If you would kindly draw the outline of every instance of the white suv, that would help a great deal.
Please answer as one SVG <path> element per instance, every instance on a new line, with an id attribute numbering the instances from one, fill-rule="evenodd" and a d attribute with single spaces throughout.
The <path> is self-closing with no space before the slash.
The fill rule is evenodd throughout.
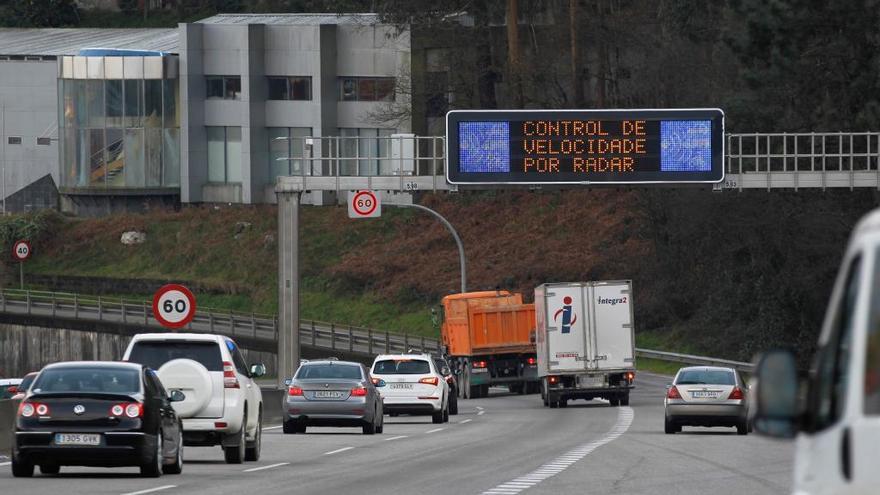
<path id="1" fill-rule="evenodd" d="M 394 415 L 401 413 L 408 414 L 431 414 L 434 423 L 443 423 L 449 420 L 449 387 L 444 377 L 436 367 L 430 354 L 396 354 L 394 355 L 380 355 L 375 358 L 371 371 L 373 381 L 382 396 L 385 412 Z"/>
<path id="2" fill-rule="evenodd" d="M 265 365 L 255 364 L 248 368 L 237 345 L 229 337 L 207 334 L 168 333 L 135 334 L 124 355 L 124 360 L 145 365 L 156 370 L 161 382 L 169 391 L 181 390 L 187 399 L 172 405 L 183 422 L 184 444 L 188 446 L 222 446 L 227 464 L 258 460 L 260 455 L 263 405 L 261 390 L 253 379 L 265 374 Z"/>

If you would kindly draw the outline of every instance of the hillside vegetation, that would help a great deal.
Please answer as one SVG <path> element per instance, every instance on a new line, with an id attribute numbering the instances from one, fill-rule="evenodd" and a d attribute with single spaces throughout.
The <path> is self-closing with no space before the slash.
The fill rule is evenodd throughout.
<path id="1" fill-rule="evenodd" d="M 636 328 L 641 345 L 744 359 L 765 348 L 782 345 L 811 350 L 844 245 L 857 219 L 877 202 L 876 193 L 870 191 L 713 193 L 703 190 L 602 190 L 545 193 L 517 192 L 424 196 L 421 202 L 449 218 L 462 236 L 467 256 L 469 290 L 506 288 L 524 292 L 530 301 L 533 288 L 542 282 L 632 278 L 635 290 Z M 22 235 L 34 239 L 34 257 L 27 265 L 27 273 L 191 281 L 212 289 L 198 296 L 199 305 L 273 314 L 277 307 L 276 209 L 272 207 L 200 207 L 140 215 L 119 215 L 95 219 L 72 219 L 53 214 L 8 218 L 0 224 L 0 234 L 7 245 Z M 429 313 L 443 295 L 459 291 L 458 253 L 448 232 L 431 217 L 415 210 L 386 207 L 380 219 L 349 220 L 343 207 L 304 207 L 302 213 L 302 317 L 436 336 Z M 145 244 L 128 246 L 119 243 L 122 232 L 141 230 L 148 234 Z M 14 285 L 16 275 L 9 264 L 4 284 Z"/>

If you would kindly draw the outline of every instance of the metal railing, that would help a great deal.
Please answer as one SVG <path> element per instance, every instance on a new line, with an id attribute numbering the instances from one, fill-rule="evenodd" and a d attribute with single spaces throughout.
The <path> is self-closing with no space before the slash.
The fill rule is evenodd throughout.
<path id="1" fill-rule="evenodd" d="M 138 300 L 30 290 L 0 289 L 0 310 L 4 313 L 49 317 L 60 320 L 69 319 L 92 321 L 138 326 L 147 330 L 166 331 L 154 318 L 151 303 Z M 329 322 L 302 319 L 300 327 L 300 345 L 316 349 L 357 354 L 371 357 L 381 353 L 402 353 L 413 351 L 436 353 L 441 352 L 441 342 L 436 339 Z M 179 331 L 222 334 L 233 338 L 244 337 L 267 346 L 277 343 L 277 318 L 271 315 L 202 308 L 198 309 L 192 322 Z M 638 357 L 695 365 L 726 366 L 748 372 L 752 371 L 753 365 L 749 363 L 645 349 L 635 349 Z M 103 331 L 96 326 L 95 331 Z"/>

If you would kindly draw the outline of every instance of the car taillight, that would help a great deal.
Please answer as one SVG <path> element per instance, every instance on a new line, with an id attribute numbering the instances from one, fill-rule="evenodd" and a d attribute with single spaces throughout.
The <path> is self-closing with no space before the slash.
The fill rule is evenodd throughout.
<path id="1" fill-rule="evenodd" d="M 559 381 L 559 377 L 555 376 L 549 376 L 548 378 L 548 382 L 551 384 L 557 384 Z"/>
<path id="2" fill-rule="evenodd" d="M 111 416 L 121 416 L 125 413 L 125 409 L 124 405 L 120 404 L 115 404 L 117 405 L 112 406 L 110 412 Z"/>
<path id="3" fill-rule="evenodd" d="M 627 372 L 625 375 L 625 377 L 628 382 L 632 382 L 633 381 L 635 376 L 634 372 Z"/>
<path id="4" fill-rule="evenodd" d="M 744 398 L 744 394 L 741 388 L 735 386 L 728 398 L 728 400 L 743 400 Z"/>
<path id="5" fill-rule="evenodd" d="M 19 407 L 18 412 L 19 416 L 28 418 L 34 416 L 35 412 L 36 412 L 36 408 L 34 404 L 29 402 L 22 402 Z"/>
<path id="6" fill-rule="evenodd" d="M 294 386 L 290 386 L 288 390 L 288 395 L 291 396 L 303 396 L 303 392 L 302 388 Z"/>
<path id="7" fill-rule="evenodd" d="M 125 408 L 125 415 L 130 418 L 142 417 L 143 413 L 143 405 L 140 403 L 128 403 Z"/>
<path id="8" fill-rule="evenodd" d="M 232 363 L 228 362 L 223 362 L 224 388 L 240 388 L 238 380 L 235 373 L 235 369 Z"/>
<path id="9" fill-rule="evenodd" d="M 427 377 L 419 380 L 419 383 L 423 384 L 427 384 L 436 386 L 439 382 L 439 379 L 436 377 Z"/>
<path id="10" fill-rule="evenodd" d="M 670 399 L 682 399 L 682 397 L 679 392 L 679 391 L 676 386 L 672 385 L 669 389 L 667 393 L 667 398 Z"/>
<path id="11" fill-rule="evenodd" d="M 535 357 L 530 357 L 527 359 L 527 363 L 530 365 L 534 365 L 538 362 L 537 361 Z"/>
<path id="12" fill-rule="evenodd" d="M 358 397 L 363 397 L 367 395 L 367 389 L 362 387 L 356 387 L 358 388 L 353 388 L 351 391 L 351 396 Z"/>

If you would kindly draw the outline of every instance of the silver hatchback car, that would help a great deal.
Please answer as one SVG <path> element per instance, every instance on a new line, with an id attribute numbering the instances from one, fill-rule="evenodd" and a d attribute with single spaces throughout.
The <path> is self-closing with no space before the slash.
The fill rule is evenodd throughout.
<path id="1" fill-rule="evenodd" d="M 369 373 L 361 363 L 332 360 L 317 360 L 302 363 L 293 379 L 289 381 L 287 395 L 283 405 L 283 430 L 284 434 L 305 433 L 307 426 L 338 426 L 342 427 L 361 426 L 364 434 L 382 433 L 384 424 L 383 417 L 383 401 L 375 386 L 385 386 L 381 379 L 374 385 Z"/>
<path id="2" fill-rule="evenodd" d="M 665 433 L 670 434 L 680 432 L 683 426 L 715 426 L 736 427 L 738 435 L 745 435 L 749 432 L 747 388 L 738 372 L 732 368 L 700 366 L 681 368 L 668 388 L 665 400 Z"/>

